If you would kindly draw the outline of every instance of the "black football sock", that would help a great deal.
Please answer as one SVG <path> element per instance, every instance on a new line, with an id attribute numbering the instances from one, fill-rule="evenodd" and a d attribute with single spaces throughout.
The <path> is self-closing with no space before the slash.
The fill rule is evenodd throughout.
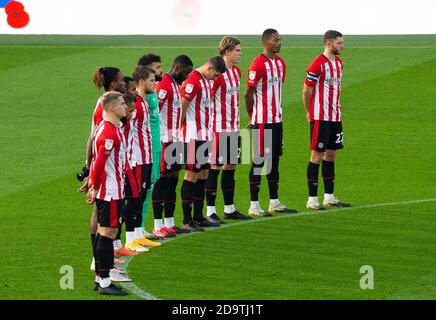
<path id="1" fill-rule="evenodd" d="M 324 182 L 325 193 L 328 194 L 333 194 L 334 192 L 334 184 L 335 178 L 334 165 L 334 161 L 327 161 L 323 160 L 322 163 L 322 174 Z"/>
<path id="2" fill-rule="evenodd" d="M 114 259 L 113 240 L 107 237 L 100 235 L 98 240 L 97 249 L 97 256 L 99 263 L 99 269 L 100 277 L 105 278 L 109 277 L 109 272 L 113 267 Z"/>
<path id="3" fill-rule="evenodd" d="M 194 203 L 194 220 L 197 221 L 201 221 L 204 219 L 203 214 L 204 199 L 205 195 L 205 190 L 206 180 L 202 179 L 198 179 L 195 187 L 196 189 L 195 196 L 193 197 Z"/>
<path id="4" fill-rule="evenodd" d="M 168 187 L 165 193 L 165 205 L 164 209 L 165 211 L 165 215 L 164 213 L 165 218 L 169 218 L 174 217 L 175 206 L 177 198 L 176 188 L 177 188 L 178 181 L 178 177 L 171 177 L 173 178 L 168 178 Z"/>
<path id="5" fill-rule="evenodd" d="M 261 182 L 261 175 L 259 174 L 255 174 L 255 170 L 256 170 L 260 171 L 263 166 L 263 163 L 262 165 L 258 165 L 252 164 L 249 174 L 250 190 L 250 195 L 251 201 L 258 201 L 258 195 Z"/>
<path id="6" fill-rule="evenodd" d="M 162 217 L 164 206 L 164 198 L 165 194 L 164 193 L 167 186 L 167 178 L 160 178 L 154 185 L 153 191 L 152 194 L 152 203 L 154 219 L 162 219 Z"/>
<path id="7" fill-rule="evenodd" d="M 234 181 L 235 170 L 223 170 L 221 182 L 221 187 L 223 194 L 224 201 L 224 205 L 230 205 L 234 204 L 234 195 L 235 179 Z"/>
<path id="8" fill-rule="evenodd" d="M 319 166 L 321 165 L 314 163 L 310 162 L 308 163 L 307 172 L 307 179 L 309 192 L 309 196 L 311 197 L 315 197 L 317 196 L 318 184 L 318 178 Z"/>
<path id="9" fill-rule="evenodd" d="M 126 221 L 125 220 L 126 228 L 126 232 L 133 232 L 137 224 L 137 213 L 139 209 L 140 211 L 140 198 L 128 198 L 126 202 L 126 204 L 124 208 L 124 213 Z"/>
<path id="10" fill-rule="evenodd" d="M 143 208 L 144 204 L 148 204 L 150 202 L 145 201 L 147 197 L 147 194 L 150 193 L 150 186 L 147 186 L 147 189 L 143 190 L 140 195 L 140 202 L 139 207 L 137 211 L 135 223 L 135 228 L 143 227 L 142 226 L 143 212 Z"/>
<path id="11" fill-rule="evenodd" d="M 99 271 L 99 264 L 97 254 L 97 247 L 100 235 L 97 233 L 95 236 L 94 242 L 93 245 L 94 258 L 95 264 L 95 272 L 97 276 L 100 276 Z"/>
<path id="12" fill-rule="evenodd" d="M 267 175 L 268 185 L 269 189 L 270 199 L 278 199 L 278 195 L 279 171 L 278 172 L 279 164 L 279 157 L 275 157 L 271 159 L 266 160 L 268 161 L 272 161 L 270 173 Z"/>
<path id="13" fill-rule="evenodd" d="M 183 180 L 183 182 L 181 190 L 182 206 L 183 212 L 183 224 L 189 224 L 192 219 L 191 215 L 193 200 L 194 189 L 196 184 L 192 182 L 187 180 Z"/>
<path id="14" fill-rule="evenodd" d="M 217 182 L 220 171 L 221 170 L 217 170 L 211 169 L 210 168 L 208 178 L 206 182 L 205 190 L 206 194 L 206 198 L 207 206 L 215 206 L 216 199 L 217 195 L 217 188 L 218 182 Z"/>

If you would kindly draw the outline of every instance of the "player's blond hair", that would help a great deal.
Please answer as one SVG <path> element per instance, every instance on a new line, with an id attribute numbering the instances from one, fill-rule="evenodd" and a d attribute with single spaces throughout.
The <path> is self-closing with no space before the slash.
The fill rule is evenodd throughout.
<path id="1" fill-rule="evenodd" d="M 235 47 L 241 43 L 240 40 L 234 37 L 228 36 L 224 36 L 222 40 L 220 42 L 218 46 L 218 50 L 220 55 L 223 56 L 227 51 L 231 51 L 235 49 Z"/>
<path id="2" fill-rule="evenodd" d="M 120 97 L 122 97 L 122 95 L 120 92 L 114 91 L 109 91 L 104 94 L 101 102 L 104 110 L 107 110 L 112 103 L 117 100 L 119 100 Z"/>

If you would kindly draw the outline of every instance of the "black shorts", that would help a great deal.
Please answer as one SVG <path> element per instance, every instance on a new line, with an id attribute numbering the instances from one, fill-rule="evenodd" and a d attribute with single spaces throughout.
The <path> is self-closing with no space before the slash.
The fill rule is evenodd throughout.
<path id="1" fill-rule="evenodd" d="M 211 141 L 202 141 L 192 140 L 188 143 L 184 143 L 185 166 L 186 170 L 194 172 L 200 172 L 201 170 L 210 169 L 210 165 L 212 153 L 212 145 Z"/>
<path id="2" fill-rule="evenodd" d="M 134 169 L 133 167 L 133 172 L 135 176 L 139 190 L 139 194 L 145 191 L 150 189 L 151 185 L 152 165 L 153 164 L 144 164 L 142 165 L 137 165 Z"/>
<path id="3" fill-rule="evenodd" d="M 320 152 L 324 152 L 328 149 L 329 150 L 336 150 L 344 148 L 343 141 L 343 131 L 341 122 L 336 122 L 315 120 L 310 123 L 310 138 L 311 144 L 310 146 L 311 150 L 315 150 Z"/>
<path id="4" fill-rule="evenodd" d="M 253 126 L 252 131 L 252 137 L 253 157 L 264 157 L 268 158 L 277 157 L 281 156 L 283 151 L 283 128 L 282 123 L 274 123 L 270 124 L 257 124 Z"/>
<path id="5" fill-rule="evenodd" d="M 167 173 L 173 171 L 180 171 L 184 162 L 184 152 L 185 148 L 183 142 L 170 142 L 168 143 L 162 143 L 162 154 L 160 168 L 160 173 Z"/>
<path id="6" fill-rule="evenodd" d="M 125 198 L 139 198 L 139 188 L 138 183 L 133 171 L 129 167 L 126 173 L 125 186 Z"/>
<path id="7" fill-rule="evenodd" d="M 222 132 L 218 133 L 213 133 L 211 164 L 221 166 L 225 164 L 232 164 L 236 165 L 241 163 L 241 138 L 239 132 Z"/>
<path id="8" fill-rule="evenodd" d="M 107 201 L 96 199 L 97 215 L 97 222 L 101 227 L 114 228 L 118 228 L 122 221 L 124 201 L 122 200 L 115 200 Z"/>

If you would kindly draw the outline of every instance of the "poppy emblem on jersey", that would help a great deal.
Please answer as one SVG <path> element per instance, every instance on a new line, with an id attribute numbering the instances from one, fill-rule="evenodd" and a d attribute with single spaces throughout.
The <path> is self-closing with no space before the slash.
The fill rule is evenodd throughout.
<path id="1" fill-rule="evenodd" d="M 114 141 L 110 139 L 106 139 L 105 142 L 105 149 L 107 150 L 111 150 L 113 146 L 113 143 Z"/>
<path id="2" fill-rule="evenodd" d="M 5 8 L 5 12 L 7 16 L 7 23 L 12 27 L 17 29 L 25 27 L 29 23 L 30 19 L 29 14 L 25 10 L 24 6 L 21 2 L 10 0 L 0 0 L 0 8 Z"/>
<path id="3" fill-rule="evenodd" d="M 164 99 L 167 93 L 167 91 L 162 89 L 162 90 L 159 91 L 159 99 Z"/>
<path id="4" fill-rule="evenodd" d="M 249 79 L 253 81 L 255 79 L 256 75 L 256 71 L 250 71 L 249 74 Z"/>
<path id="5" fill-rule="evenodd" d="M 194 86 L 193 84 L 187 84 L 186 89 L 186 93 L 192 93 Z"/>

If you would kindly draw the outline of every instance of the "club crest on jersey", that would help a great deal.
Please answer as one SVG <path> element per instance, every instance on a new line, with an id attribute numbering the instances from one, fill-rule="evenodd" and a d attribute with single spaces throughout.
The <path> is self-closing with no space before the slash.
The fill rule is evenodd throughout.
<path id="1" fill-rule="evenodd" d="M 192 93 L 194 86 L 193 84 L 187 84 L 186 89 L 186 93 Z"/>
<path id="2" fill-rule="evenodd" d="M 318 148 L 322 149 L 324 147 L 324 143 L 320 142 L 319 144 L 318 142 Z"/>
<path id="3" fill-rule="evenodd" d="M 114 141 L 110 139 L 106 139 L 105 142 L 105 149 L 107 150 L 111 150 L 113 146 L 113 143 Z"/>
<path id="4" fill-rule="evenodd" d="M 249 78 L 250 80 L 254 80 L 256 76 L 256 71 L 250 71 L 249 74 Z"/>
<path id="5" fill-rule="evenodd" d="M 131 118 L 135 118 L 136 114 L 136 110 L 134 110 L 131 114 Z"/>
<path id="6" fill-rule="evenodd" d="M 165 90 L 160 90 L 159 93 L 159 99 L 164 99 L 167 93 L 167 91 Z"/>

